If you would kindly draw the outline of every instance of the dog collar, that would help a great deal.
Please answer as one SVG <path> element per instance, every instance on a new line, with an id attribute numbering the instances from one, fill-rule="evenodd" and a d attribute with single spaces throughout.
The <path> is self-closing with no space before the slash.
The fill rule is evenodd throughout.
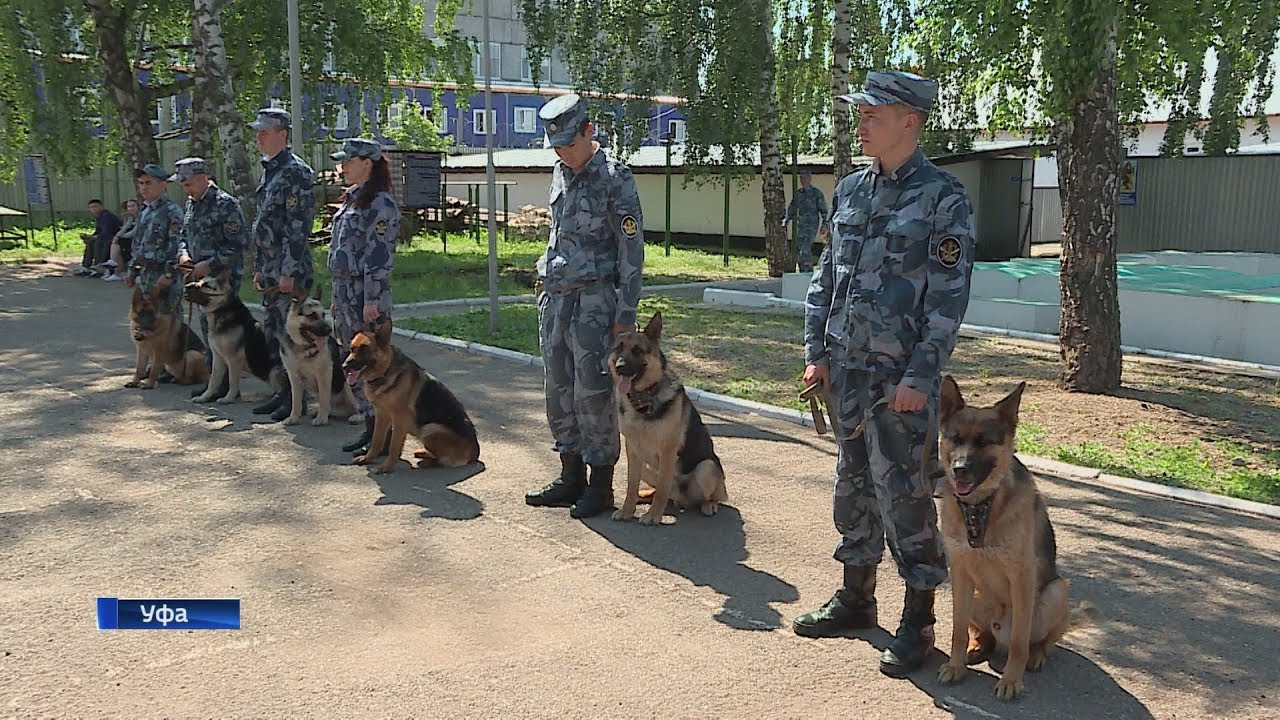
<path id="1" fill-rule="evenodd" d="M 968 543 L 971 548 L 978 548 L 982 547 L 988 520 L 995 496 L 994 494 L 977 504 L 971 504 L 960 501 L 957 496 L 956 500 L 963 515 Z"/>
<path id="2" fill-rule="evenodd" d="M 656 385 L 647 390 L 633 390 L 627 393 L 627 398 L 633 408 L 643 416 L 652 417 L 661 412 L 670 402 L 664 403 L 660 405 L 656 405 L 656 394 L 653 389 L 657 387 Z"/>

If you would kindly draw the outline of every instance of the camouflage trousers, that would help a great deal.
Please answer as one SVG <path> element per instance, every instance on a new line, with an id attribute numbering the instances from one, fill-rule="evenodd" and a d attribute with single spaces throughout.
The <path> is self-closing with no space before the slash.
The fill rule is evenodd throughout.
<path id="1" fill-rule="evenodd" d="M 335 276 L 333 281 L 332 298 L 335 333 L 340 346 L 344 351 L 348 350 L 354 337 L 365 325 L 363 320 L 364 292 L 362 280 L 350 277 Z M 357 411 L 366 417 L 373 417 L 374 411 L 364 392 L 364 381 L 359 379 L 352 389 Z M 385 292 L 378 300 L 377 305 L 380 312 L 379 322 L 390 320 L 391 297 L 389 292 Z M 339 356 L 345 360 L 345 353 Z"/>
<path id="2" fill-rule="evenodd" d="M 263 296 L 262 305 L 264 312 L 262 327 L 272 359 L 272 367 L 280 370 L 283 385 L 288 386 L 287 374 L 283 372 L 283 365 L 279 349 L 286 338 L 286 328 L 285 324 L 291 301 L 289 294 L 279 293 L 270 293 Z"/>
<path id="3" fill-rule="evenodd" d="M 157 304 L 157 308 L 159 312 L 174 314 L 178 312 L 182 294 L 182 282 L 181 275 L 175 273 L 169 276 L 174 283 L 167 289 L 161 292 Z M 144 295 L 150 293 L 156 286 L 161 278 L 167 276 L 163 272 L 143 268 L 136 277 L 136 287 L 141 289 Z"/>
<path id="4" fill-rule="evenodd" d="M 602 284 L 558 294 L 542 292 L 537 299 L 540 348 L 544 364 L 547 417 L 555 442 L 555 452 L 580 454 L 588 465 L 616 465 L 620 455 L 620 439 L 611 379 L 606 367 L 617 300 L 616 291 L 611 285 Z"/>
<path id="5" fill-rule="evenodd" d="M 935 483 L 928 476 L 933 464 L 930 455 L 936 455 L 937 386 L 930 390 L 925 408 L 915 413 L 896 413 L 884 399 L 890 398 L 899 378 L 866 371 L 831 368 L 832 398 L 837 407 L 838 436 L 846 439 L 865 417 L 867 423 L 860 437 L 840 440 L 832 507 L 835 525 L 841 536 L 833 557 L 846 565 L 876 565 L 882 558 L 886 536 L 899 572 L 907 584 L 918 589 L 932 589 L 945 580 L 947 571 L 933 497 Z"/>
<path id="6" fill-rule="evenodd" d="M 814 260 L 812 250 L 813 242 L 819 227 L 817 223 L 808 224 L 800 222 L 796 227 L 795 253 L 800 272 L 812 272 L 814 265 Z"/>

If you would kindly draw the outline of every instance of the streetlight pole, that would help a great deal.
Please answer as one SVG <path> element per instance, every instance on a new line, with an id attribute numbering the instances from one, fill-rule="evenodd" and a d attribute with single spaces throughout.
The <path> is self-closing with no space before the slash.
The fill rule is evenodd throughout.
<path id="1" fill-rule="evenodd" d="M 302 123 L 302 93 L 301 86 L 298 0 L 287 0 L 290 83 L 290 113 L 292 118 L 293 128 L 290 139 L 296 147 L 300 147 Z"/>
<path id="2" fill-rule="evenodd" d="M 486 156 L 486 177 L 488 189 L 488 226 L 489 250 L 488 265 L 490 304 L 490 331 L 496 333 L 498 329 L 497 256 L 496 209 L 496 193 L 495 172 L 493 158 L 493 139 L 496 122 L 496 114 L 492 112 L 491 80 L 493 73 L 489 49 L 490 33 L 490 0 L 483 0 L 483 42 L 485 85 L 485 107 L 484 114 Z"/>

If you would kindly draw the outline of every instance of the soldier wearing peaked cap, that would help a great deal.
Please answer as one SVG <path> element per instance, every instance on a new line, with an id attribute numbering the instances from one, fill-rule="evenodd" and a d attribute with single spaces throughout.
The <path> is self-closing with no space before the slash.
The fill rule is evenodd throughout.
<path id="1" fill-rule="evenodd" d="M 309 243 L 315 210 L 313 169 L 290 150 L 291 115 L 282 109 L 265 108 L 258 111 L 256 119 L 247 125 L 256 131 L 264 172 L 256 193 L 256 215 L 251 232 L 254 254 L 254 284 L 262 293 L 265 312 L 264 331 L 272 345 L 274 358 L 273 383 L 277 390 L 267 401 L 251 410 L 255 414 L 270 414 L 273 421 L 281 421 L 291 413 L 291 389 L 279 355 L 279 346 L 286 341 L 285 320 L 293 294 L 304 295 L 310 291 L 314 273 Z"/>
<path id="2" fill-rule="evenodd" d="M 844 584 L 824 607 L 793 620 L 795 633 L 812 637 L 832 637 L 876 625 L 875 575 L 887 540 L 898 571 L 907 585 L 902 620 L 879 665 L 883 673 L 898 678 L 919 667 L 933 645 L 933 594 L 947 574 L 927 458 L 936 453 L 934 434 L 942 368 L 949 360 L 968 301 L 975 240 L 971 203 L 962 184 L 936 167 L 920 152 L 919 138 L 938 89 L 934 81 L 904 72 L 871 72 L 861 92 L 842 97 L 859 110 L 858 134 L 864 153 L 876 160 L 839 181 L 833 200 L 830 246 L 824 251 L 806 297 L 805 382 L 823 381 L 838 409 L 839 441 L 834 494 L 834 520 L 841 537 L 833 556 L 844 568 Z"/>
<path id="3" fill-rule="evenodd" d="M 547 249 L 537 264 L 542 289 L 537 298 L 540 348 L 544 362 L 547 416 L 562 467 L 560 476 L 545 487 L 526 495 L 526 503 L 536 506 L 570 507 L 570 516 L 584 519 L 613 508 L 612 472 L 620 454 L 620 439 L 607 358 L 613 336 L 635 328 L 644 256 L 641 206 L 630 168 L 608 156 L 594 139 L 594 124 L 589 120 L 586 101 L 572 93 L 549 101 L 538 113 L 545 126 L 546 144 L 555 149 L 559 159 L 554 165 L 550 193 L 552 221 Z"/>
<path id="4" fill-rule="evenodd" d="M 332 239 L 326 262 L 333 281 L 331 308 L 337 339 L 346 348 L 365 323 L 390 321 L 391 295 L 390 280 L 401 213 L 391 193 L 391 168 L 377 140 L 354 138 L 346 140 L 341 150 L 330 155 L 331 159 L 339 163 L 347 186 L 342 206 L 334 217 Z M 366 397 L 361 379 L 352 388 L 358 410 L 365 418 L 365 430 L 353 441 L 342 446 L 342 450 L 359 455 L 367 454 L 372 437 L 375 419 L 373 408 Z"/>
<path id="5" fill-rule="evenodd" d="M 136 186 L 144 204 L 137 226 L 132 256 L 124 281 L 127 287 L 140 289 L 146 295 L 157 287 L 160 291 L 157 307 L 160 312 L 177 314 L 179 310 L 181 290 L 180 277 L 177 270 L 177 247 L 182 225 L 182 212 L 178 205 L 166 195 L 169 173 L 154 164 L 148 164 L 135 171 Z M 159 376 L 159 382 L 172 382 L 173 376 L 165 368 Z"/>
<path id="6" fill-rule="evenodd" d="M 183 225 L 177 248 L 179 264 L 191 266 L 191 275 L 195 278 L 221 274 L 225 269 L 229 275 L 233 293 L 238 293 L 243 272 L 243 254 L 248 234 L 239 201 L 221 189 L 209 179 L 203 158 L 189 157 L 177 161 L 171 181 L 177 181 L 188 195 L 184 212 Z M 201 335 L 208 349 L 208 320 L 202 307 L 199 311 Z M 202 396 L 207 388 L 200 388 L 192 393 L 192 397 Z M 216 394 L 215 398 L 224 396 L 229 388 L 229 380 L 225 388 Z M 212 353 L 206 349 L 206 363 L 212 366 Z"/>

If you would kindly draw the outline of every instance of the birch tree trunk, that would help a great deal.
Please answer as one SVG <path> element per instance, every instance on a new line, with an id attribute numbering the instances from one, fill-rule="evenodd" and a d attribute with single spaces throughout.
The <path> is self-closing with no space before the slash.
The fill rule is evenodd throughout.
<path id="1" fill-rule="evenodd" d="M 200 60 L 201 72 L 208 78 L 209 102 L 214 111 L 229 192 L 239 200 L 247 221 L 254 216 L 255 195 L 245 140 L 245 120 L 241 118 L 236 107 L 229 62 L 219 17 L 224 0 L 192 0 L 193 21 L 198 47 L 203 56 Z"/>

